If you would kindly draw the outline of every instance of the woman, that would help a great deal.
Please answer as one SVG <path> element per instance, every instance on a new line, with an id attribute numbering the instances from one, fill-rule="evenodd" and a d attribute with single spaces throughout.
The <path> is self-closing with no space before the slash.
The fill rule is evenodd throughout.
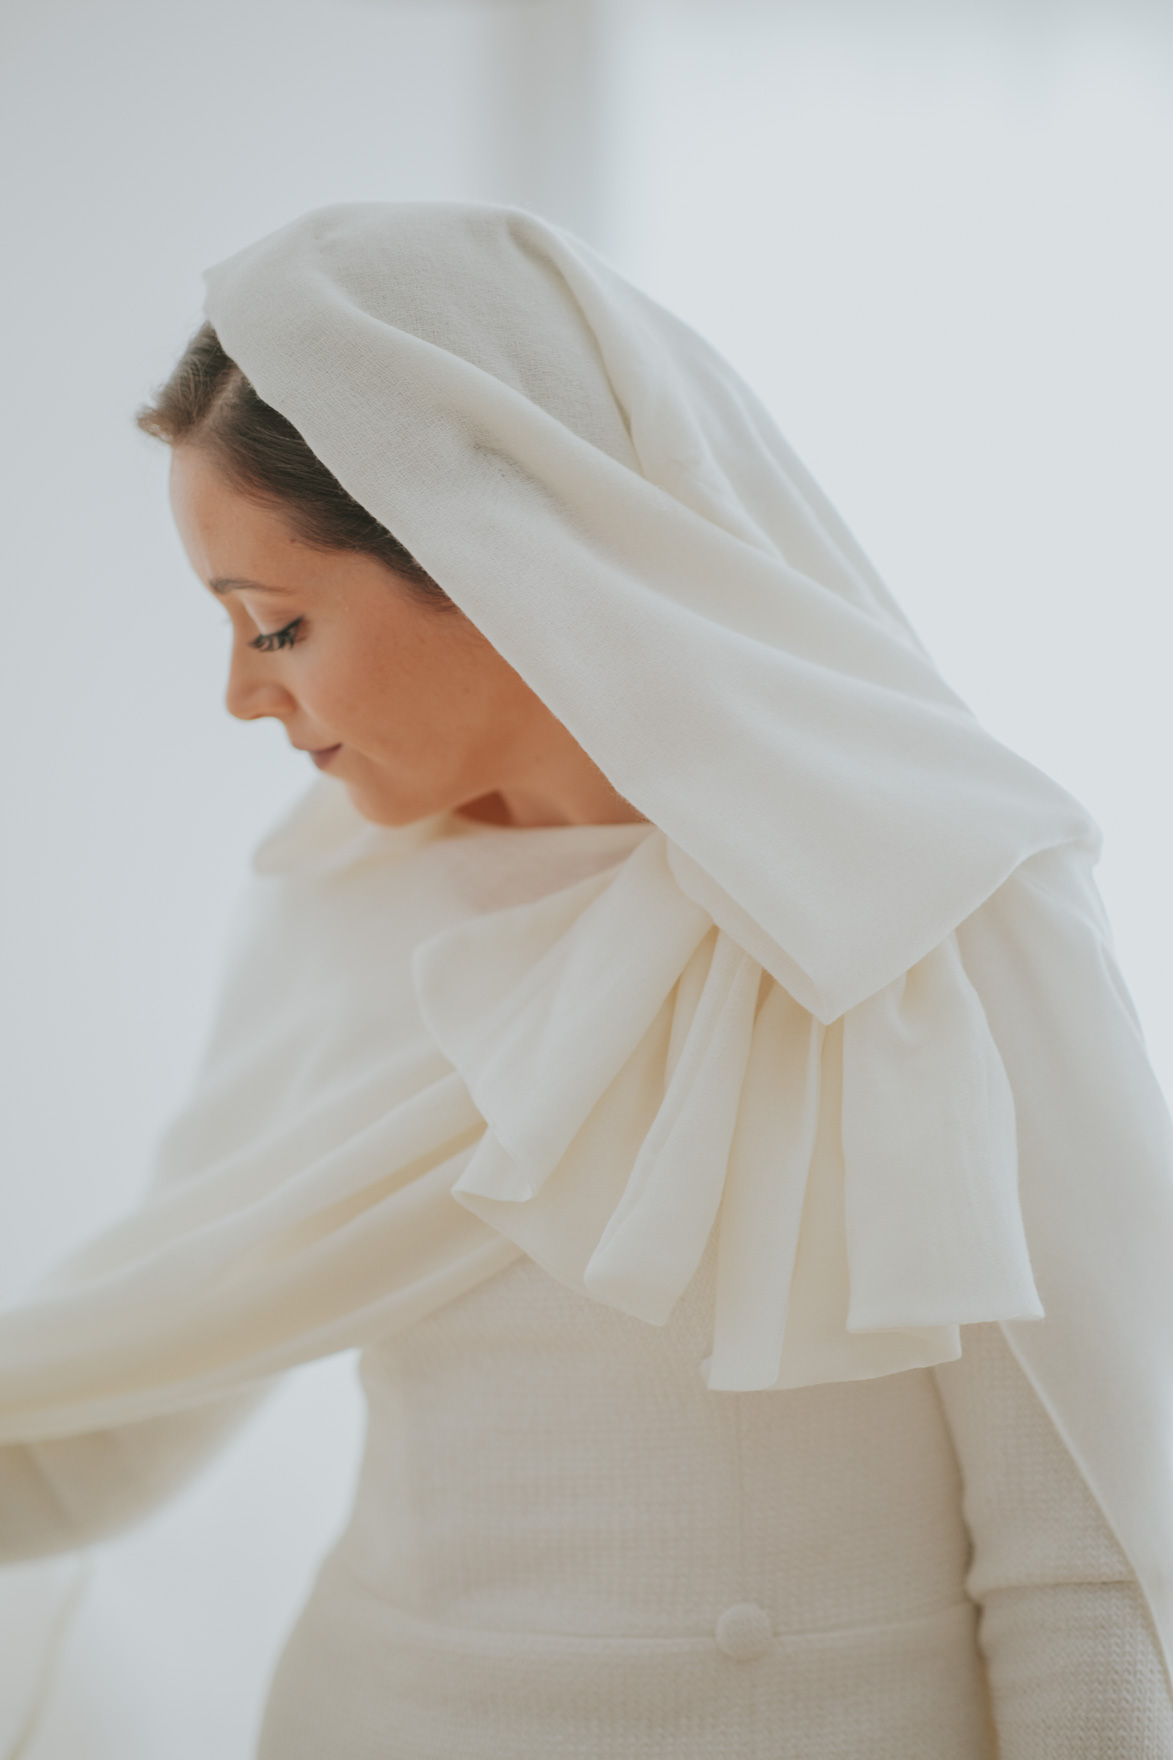
<path id="1" fill-rule="evenodd" d="M 277 1673 L 259 1750 L 265 1760 L 579 1760 L 821 1757 L 915 1760 L 1173 1755 L 1173 1507 L 1169 1469 L 1173 1215 L 1168 1125 L 1089 879 L 1096 834 L 1071 798 L 987 736 L 942 682 L 865 560 L 727 365 L 573 241 L 525 214 L 487 208 L 373 205 L 313 213 L 213 271 L 204 328 L 142 423 L 173 446 L 173 506 L 193 567 L 233 620 L 232 713 L 277 719 L 326 775 L 264 847 L 217 1033 L 194 1102 L 167 1139 L 152 1199 L 0 1325 L 0 1537 L 9 1556 L 75 1545 L 129 1521 L 180 1480 L 284 1366 L 361 1345 L 370 1434 L 351 1524 L 321 1575 Z"/>

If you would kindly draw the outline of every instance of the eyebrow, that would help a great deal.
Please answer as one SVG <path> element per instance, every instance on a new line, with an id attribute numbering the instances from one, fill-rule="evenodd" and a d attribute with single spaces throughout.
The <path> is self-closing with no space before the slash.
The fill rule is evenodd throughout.
<path id="1" fill-rule="evenodd" d="M 250 579 L 234 577 L 215 577 L 208 582 L 209 589 L 218 596 L 225 596 L 235 591 L 244 590 L 283 594 L 287 589 L 258 582 Z"/>

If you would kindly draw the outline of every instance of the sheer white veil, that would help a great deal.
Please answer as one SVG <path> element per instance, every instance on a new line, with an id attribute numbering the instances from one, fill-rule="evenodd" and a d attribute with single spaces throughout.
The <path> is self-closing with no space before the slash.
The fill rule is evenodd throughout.
<path id="1" fill-rule="evenodd" d="M 673 840 L 679 877 L 736 921 L 768 969 L 825 1022 L 912 966 L 1036 850 L 1094 835 L 1079 807 L 1035 770 L 987 736 L 934 670 L 891 598 L 748 389 L 703 341 L 561 233 L 528 215 L 493 207 L 339 207 L 308 217 L 211 273 L 208 314 L 261 395 L 290 419 L 348 490 L 400 538 L 555 711 L 625 795 Z"/>

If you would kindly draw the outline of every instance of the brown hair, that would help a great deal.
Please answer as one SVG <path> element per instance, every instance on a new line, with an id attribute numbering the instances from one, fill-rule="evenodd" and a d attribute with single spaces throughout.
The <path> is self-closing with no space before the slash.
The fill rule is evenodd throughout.
<path id="1" fill-rule="evenodd" d="M 292 423 L 260 398 L 237 364 L 226 354 L 212 325 L 207 322 L 194 334 L 165 384 L 135 416 L 139 428 L 170 445 L 196 445 L 208 453 L 229 483 L 244 495 L 281 508 L 305 542 L 314 547 L 364 553 L 373 556 L 436 606 L 451 607 L 453 602 L 395 536 L 354 499 L 312 451 Z"/>

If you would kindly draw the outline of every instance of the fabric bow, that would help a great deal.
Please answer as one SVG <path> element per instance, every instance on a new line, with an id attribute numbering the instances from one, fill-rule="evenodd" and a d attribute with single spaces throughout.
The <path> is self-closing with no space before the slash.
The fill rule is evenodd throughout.
<path id="1" fill-rule="evenodd" d="M 413 960 L 418 1000 L 427 1027 L 463 1079 L 488 1129 L 452 1189 L 456 1199 L 563 1281 L 627 1313 L 664 1324 L 716 1233 L 717 1273 L 714 1349 L 705 1371 L 713 1389 L 744 1390 L 880 1375 L 956 1357 L 961 1323 L 1041 1316 L 1018 1202 L 1014 1104 L 1002 1062 L 952 934 L 898 980 L 823 1027 L 677 884 L 667 838 L 652 831 L 620 866 L 528 905 L 470 919 L 424 943 Z"/>

